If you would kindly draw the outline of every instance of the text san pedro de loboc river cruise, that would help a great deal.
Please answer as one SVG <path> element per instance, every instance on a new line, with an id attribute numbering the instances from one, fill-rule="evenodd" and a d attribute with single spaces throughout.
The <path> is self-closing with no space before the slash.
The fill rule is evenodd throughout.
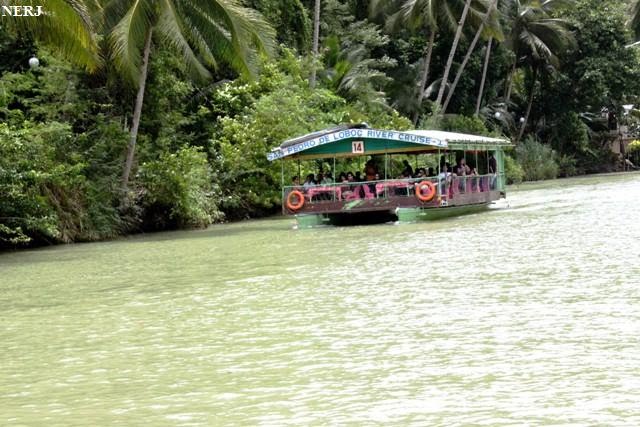
<path id="1" fill-rule="evenodd" d="M 268 154 L 269 161 L 282 161 L 282 180 L 283 214 L 295 216 L 300 227 L 305 227 L 323 224 L 346 224 L 394 221 L 409 222 L 434 219 L 479 211 L 505 196 L 504 149 L 512 145 L 509 140 L 467 134 L 427 130 L 400 131 L 371 129 L 365 124 L 339 126 L 298 137 L 284 142 Z"/>

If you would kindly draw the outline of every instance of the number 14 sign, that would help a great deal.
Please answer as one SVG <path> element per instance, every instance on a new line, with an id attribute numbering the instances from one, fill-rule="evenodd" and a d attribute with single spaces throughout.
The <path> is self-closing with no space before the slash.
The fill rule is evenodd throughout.
<path id="1" fill-rule="evenodd" d="M 357 154 L 364 154 L 364 142 L 362 141 L 354 141 L 356 140 L 352 141 L 352 153 Z"/>

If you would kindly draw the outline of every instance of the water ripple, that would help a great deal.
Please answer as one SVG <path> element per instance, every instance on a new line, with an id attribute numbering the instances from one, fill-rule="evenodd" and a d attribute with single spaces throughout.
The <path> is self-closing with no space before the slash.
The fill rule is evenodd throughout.
<path id="1" fill-rule="evenodd" d="M 289 219 L 217 226 L 204 231 L 143 236 L 108 243 L 77 245 L 0 256 L 0 340 L 0 425 L 265 425 L 542 425 L 640 425 L 640 223 L 640 175 L 620 175 L 569 180 L 524 187 L 510 194 L 509 208 L 425 224 L 293 230 Z"/>

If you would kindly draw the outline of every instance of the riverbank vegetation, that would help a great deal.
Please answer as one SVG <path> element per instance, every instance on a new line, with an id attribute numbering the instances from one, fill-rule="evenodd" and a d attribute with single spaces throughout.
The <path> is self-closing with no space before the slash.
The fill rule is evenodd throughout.
<path id="1" fill-rule="evenodd" d="M 344 122 L 366 122 L 377 128 L 407 129 L 417 127 L 507 136 L 518 143 L 505 162 L 511 182 L 618 170 L 621 159 L 609 149 L 621 125 L 638 138 L 640 79 L 640 48 L 631 45 L 640 34 L 640 3 L 628 1 L 490 0 L 263 0 L 190 2 L 186 0 L 146 1 L 80 1 L 51 3 L 57 8 L 41 19 L 2 16 L 0 27 L 0 248 L 101 239 L 134 232 L 205 226 L 212 222 L 270 215 L 280 210 L 280 166 L 266 162 L 266 151 L 291 137 Z"/>

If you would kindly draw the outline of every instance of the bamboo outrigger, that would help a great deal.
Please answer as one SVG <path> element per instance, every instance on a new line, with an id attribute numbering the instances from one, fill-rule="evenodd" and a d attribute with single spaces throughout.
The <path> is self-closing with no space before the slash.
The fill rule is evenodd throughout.
<path id="1" fill-rule="evenodd" d="M 365 165 L 366 180 L 336 182 L 326 181 L 314 184 L 284 186 L 284 164 L 283 165 L 283 214 L 295 215 L 299 225 L 303 227 L 324 224 L 398 220 L 405 223 L 480 211 L 505 195 L 504 149 L 512 144 L 505 139 L 449 132 L 424 130 L 402 131 L 370 129 L 366 124 L 341 126 L 309 134 L 286 141 L 268 153 L 268 160 L 298 161 L 298 177 L 301 170 L 301 162 L 310 161 L 321 170 L 327 162 L 335 175 L 340 163 Z M 434 166 L 424 169 L 432 172 L 419 176 L 397 176 L 397 163 L 402 160 L 407 167 L 411 159 L 418 167 L 421 163 Z M 474 167 L 462 167 L 459 171 L 470 171 L 454 174 L 449 169 L 453 163 L 468 156 Z"/>

